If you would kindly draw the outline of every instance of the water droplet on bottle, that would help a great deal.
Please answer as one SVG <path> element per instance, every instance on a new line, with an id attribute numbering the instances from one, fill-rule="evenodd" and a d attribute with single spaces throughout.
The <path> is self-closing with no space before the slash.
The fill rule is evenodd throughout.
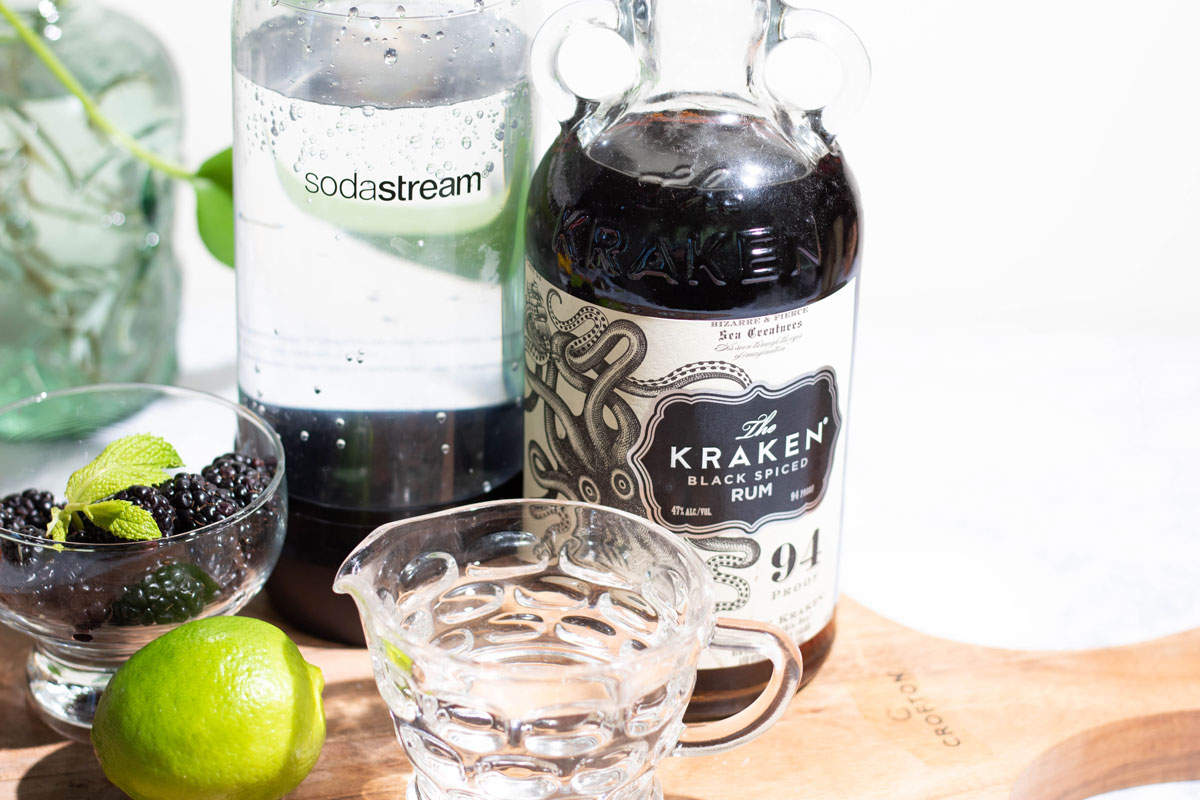
<path id="1" fill-rule="evenodd" d="M 301 442 L 306 442 L 309 440 L 310 436 L 309 432 L 306 430 L 302 430 L 299 434 L 299 438 Z"/>
<path id="2" fill-rule="evenodd" d="M 474 0 L 474 4 L 477 9 L 483 9 L 486 4 L 486 0 Z"/>
<path id="3" fill-rule="evenodd" d="M 446 34 L 442 31 L 440 30 L 435 32 L 435 38 L 439 40 L 443 39 L 445 35 Z"/>
<path id="4" fill-rule="evenodd" d="M 377 16 L 372 16 L 369 21 L 374 28 L 378 29 L 381 25 L 381 18 Z"/>
<path id="5" fill-rule="evenodd" d="M 340 450 L 344 450 L 346 446 L 346 441 L 340 438 L 335 441 L 336 448 Z"/>
<path id="6" fill-rule="evenodd" d="M 321 392 L 321 390 L 319 386 L 314 386 L 313 390 L 314 394 L 318 394 L 318 396 Z"/>
<path id="7" fill-rule="evenodd" d="M 505 132 L 502 127 L 495 132 L 495 139 L 498 141 L 503 141 L 505 137 Z"/>
<path id="8" fill-rule="evenodd" d="M 447 414 L 444 412 L 437 412 L 436 419 L 439 424 L 444 424 L 447 419 Z"/>
<path id="9" fill-rule="evenodd" d="M 482 491 L 485 493 L 492 491 L 493 487 L 491 481 L 484 481 L 482 484 Z"/>
<path id="10" fill-rule="evenodd" d="M 364 117 L 370 117 L 374 115 L 376 111 L 376 107 L 372 105 L 366 105 L 361 107 L 361 112 Z"/>
<path id="11" fill-rule="evenodd" d="M 440 448 L 442 453 L 445 455 L 450 453 L 450 445 L 447 443 L 443 443 Z"/>
<path id="12" fill-rule="evenodd" d="M 325 0 L 317 0 L 315 6 L 317 10 L 324 8 L 325 4 Z"/>
<path id="13" fill-rule="evenodd" d="M 472 140 L 468 137 L 463 137 L 461 145 L 464 149 L 470 149 L 472 145 Z"/>
<path id="14" fill-rule="evenodd" d="M 406 13 L 406 8 L 402 5 L 397 5 L 395 12 L 398 17 L 404 17 Z"/>
<path id="15" fill-rule="evenodd" d="M 255 364 L 254 367 L 254 372 L 257 374 L 261 374 L 261 365 Z"/>
<path id="16" fill-rule="evenodd" d="M 358 9 L 355 5 L 349 8 L 349 9 L 346 17 L 347 21 L 352 20 L 358 16 Z"/>
<path id="17" fill-rule="evenodd" d="M 345 425 L 345 419 L 338 417 L 340 418 L 335 419 L 335 427 L 339 430 L 344 429 Z"/>
<path id="18" fill-rule="evenodd" d="M 279 331 L 276 327 L 274 330 L 273 328 L 273 334 L 277 336 L 279 335 Z"/>
<path id="19" fill-rule="evenodd" d="M 429 42 L 431 38 L 428 34 L 422 33 L 419 37 L 422 44 Z"/>
<path id="20" fill-rule="evenodd" d="M 398 59 L 398 55 L 396 50 L 392 48 L 388 48 L 384 53 L 384 63 L 389 66 L 396 64 Z"/>
<path id="21" fill-rule="evenodd" d="M 311 55 L 314 51 L 312 47 L 311 46 L 306 44 L 304 48 L 305 52 L 307 55 Z"/>
<path id="22" fill-rule="evenodd" d="M 421 239 L 417 241 L 417 246 L 423 248 L 425 245 L 425 240 Z"/>
<path id="23" fill-rule="evenodd" d="M 369 46 L 371 42 L 371 38 L 369 37 L 364 37 L 363 40 L 363 45 L 365 46 Z M 360 83 L 362 82 L 361 79 L 357 82 Z"/>

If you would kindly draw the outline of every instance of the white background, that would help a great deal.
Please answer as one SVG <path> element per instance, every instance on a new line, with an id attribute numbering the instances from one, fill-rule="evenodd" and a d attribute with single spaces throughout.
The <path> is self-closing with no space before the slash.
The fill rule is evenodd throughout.
<path id="1" fill-rule="evenodd" d="M 867 218 L 850 454 L 842 588 L 860 601 L 916 628 L 963 640 L 1013 647 L 1072 648 L 1127 643 L 1200 625 L 1200 311 L 1200 261 L 1194 241 L 1200 225 L 1200 46 L 1200 4 L 1192 0 L 1148 0 L 1138 3 L 1015 0 L 1002 4 L 941 0 L 822 0 L 818 5 L 856 28 L 873 57 L 874 81 L 866 105 L 841 138 L 859 180 Z M 194 164 L 231 141 L 228 4 L 156 0 L 107 0 L 143 21 L 166 42 L 181 72 L 187 114 L 185 157 Z M 235 327 L 233 275 L 202 252 L 190 221 L 190 199 L 183 198 L 176 245 L 186 273 L 181 382 L 233 395 Z M 1200 785 L 1124 791 L 1122 800 L 1200 798 Z M 802 82 L 813 76 L 775 76 Z"/>

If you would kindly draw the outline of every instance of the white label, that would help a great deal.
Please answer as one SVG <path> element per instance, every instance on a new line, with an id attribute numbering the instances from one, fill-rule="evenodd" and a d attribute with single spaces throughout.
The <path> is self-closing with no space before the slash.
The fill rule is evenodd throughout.
<path id="1" fill-rule="evenodd" d="M 689 539 L 714 577 L 719 614 L 775 623 L 802 644 L 830 622 L 835 605 L 856 288 L 854 280 L 820 301 L 764 317 L 699 321 L 631 315 L 592 305 L 565 294 L 527 267 L 526 346 L 526 497 L 564 497 L 617 507 L 640 514 Z M 710 652 L 703 666 L 728 666 L 745 662 Z"/>

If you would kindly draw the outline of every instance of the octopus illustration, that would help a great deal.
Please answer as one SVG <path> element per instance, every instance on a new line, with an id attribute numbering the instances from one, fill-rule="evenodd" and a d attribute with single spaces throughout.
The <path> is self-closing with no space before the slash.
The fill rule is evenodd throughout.
<path id="1" fill-rule="evenodd" d="M 732 537 L 722 536 L 702 539 L 691 539 L 690 543 L 698 549 L 719 553 L 707 558 L 705 562 L 715 582 L 733 589 L 736 594 L 735 600 L 719 600 L 714 607 L 716 611 L 722 613 L 739 610 L 745 606 L 750 599 L 751 591 L 750 582 L 725 570 L 730 569 L 746 569 L 757 563 L 761 554 L 761 547 L 756 541 L 748 537 Z"/>
<path id="2" fill-rule="evenodd" d="M 649 398 L 702 381 L 716 379 L 732 381 L 744 389 L 750 385 L 750 378 L 742 368 L 724 361 L 698 361 L 680 367 L 657 379 L 633 378 L 649 353 L 646 332 L 629 320 L 610 321 L 600 309 L 586 305 L 565 321 L 555 314 L 554 306 L 564 301 L 557 289 L 549 289 L 544 299 L 532 283 L 527 288 L 525 323 L 527 414 L 543 407 L 546 447 L 535 440 L 529 442 L 528 462 L 534 482 L 548 491 L 548 495 L 596 503 L 636 513 L 645 512 L 638 499 L 638 488 L 630 468 L 629 455 L 641 432 L 641 424 L 625 396 Z M 582 398 L 582 410 L 576 414 L 566 398 L 573 397 L 576 408 Z"/>

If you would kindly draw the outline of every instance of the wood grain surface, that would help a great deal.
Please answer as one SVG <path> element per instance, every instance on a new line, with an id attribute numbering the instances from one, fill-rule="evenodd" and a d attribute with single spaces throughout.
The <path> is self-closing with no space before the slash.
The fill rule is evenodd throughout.
<path id="1" fill-rule="evenodd" d="M 722 756 L 669 760 L 659 769 L 668 800 L 725 800 L 729 798 L 831 800 L 882 798 L 905 800 L 1077 800 L 1120 787 L 1200 778 L 1200 630 L 1128 647 L 1067 653 L 1006 651 L 953 643 L 914 632 L 843 598 L 834 653 L 816 681 L 796 697 L 786 717 L 762 738 Z M 325 670 L 328 738 L 317 768 L 290 797 L 308 800 L 378 800 L 402 798 L 410 769 L 373 682 L 365 652 L 297 636 L 308 659 Z M 106 782 L 88 746 L 66 742 L 40 723 L 25 701 L 23 680 L 28 641 L 6 629 L 0 633 L 0 800 L 109 799 L 125 796 Z M 273 618 L 262 602 L 251 608 L 256 615 Z"/>

